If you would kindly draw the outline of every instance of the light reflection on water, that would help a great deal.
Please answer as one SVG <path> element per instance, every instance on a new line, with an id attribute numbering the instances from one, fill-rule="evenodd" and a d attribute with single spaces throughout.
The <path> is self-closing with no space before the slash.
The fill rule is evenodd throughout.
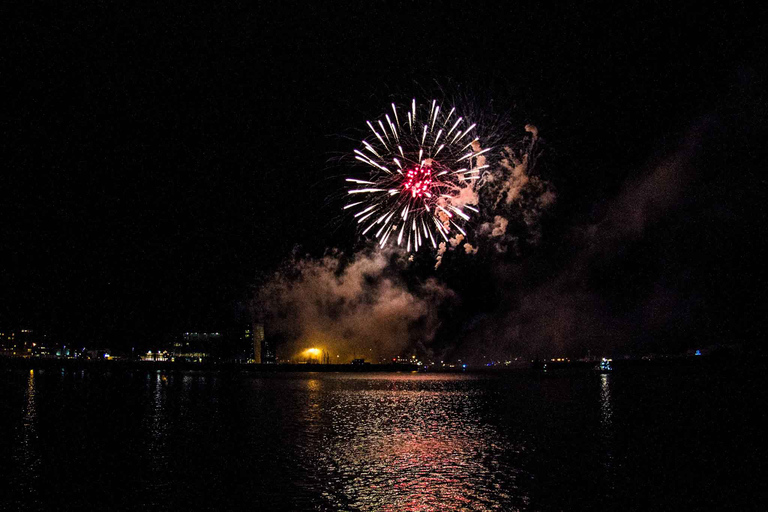
<path id="1" fill-rule="evenodd" d="M 612 375 L 607 373 L 600 374 L 600 422 L 601 426 L 600 430 L 603 447 L 603 458 L 607 473 L 606 478 L 608 490 L 613 490 L 613 486 L 615 471 L 614 448 L 614 428 L 613 419 L 614 413 L 612 400 L 611 385 Z"/>
<path id="2" fill-rule="evenodd" d="M 28 373 L 25 401 L 23 428 L 23 446 L 28 450 L 32 445 L 32 440 L 36 438 L 36 402 L 35 379 L 35 373 L 32 368 Z"/>
<path id="3" fill-rule="evenodd" d="M 336 389 L 309 400 L 304 420 L 310 427 L 324 416 L 330 430 L 318 447 L 305 447 L 313 456 L 305 462 L 309 469 L 319 472 L 318 480 L 325 481 L 323 496 L 330 509 L 440 511 L 463 510 L 514 510 L 528 502 L 528 497 L 515 484 L 520 469 L 503 464 L 501 454 L 519 450 L 489 424 L 483 422 L 483 416 L 477 409 L 478 392 L 464 389 L 443 390 L 441 380 L 423 390 L 425 378 L 421 376 L 388 376 L 366 389 Z M 307 380 L 307 391 L 319 392 L 321 387 L 318 380 Z"/>
<path id="4" fill-rule="evenodd" d="M 0 497 L 3 493 L 3 486 L 8 484 L 12 485 L 16 482 L 23 482 L 23 486 L 19 488 L 20 493 L 9 501 L 17 508 L 21 508 L 40 505 L 37 495 L 40 486 L 41 470 L 41 455 L 38 428 L 37 379 L 38 371 L 30 369 L 24 376 L 24 386 L 19 390 L 23 393 L 22 399 L 11 411 L 17 414 L 14 423 L 9 430 L 6 425 L 0 425 L 0 432 L 11 434 L 2 436 L 0 441 L 11 440 L 11 450 L 0 449 L 0 470 L 5 469 L 3 465 L 6 460 L 12 461 L 13 468 L 10 472 L 0 471 Z M 0 394 L 0 398 L 4 401 L 13 398 Z M 0 498 L 0 510 L 4 510 L 2 501 Z M 6 416 L 13 417 L 11 413 Z M 2 475 L 7 472 L 11 474 Z"/>
<path id="5" fill-rule="evenodd" d="M 526 372 L 496 375 L 322 374 L 234 375 L 200 372 L 8 370 L 0 374 L 0 455 L 0 481 L 7 484 L 0 494 L 0 510 L 58 509 L 63 503 L 72 510 L 339 510 L 362 511 L 552 510 L 637 508 L 637 496 L 652 495 L 684 509 L 693 498 L 701 503 L 724 503 L 723 492 L 735 495 L 757 486 L 759 472 L 745 471 L 765 458 L 755 448 L 758 435 L 756 416 L 764 403 L 765 373 L 756 371 L 752 382 L 728 376 L 728 385 L 743 385 L 744 392 L 729 394 L 742 400 L 721 401 L 714 415 L 706 405 L 720 390 L 718 380 L 680 372 L 544 375 Z M 709 480 L 688 478 L 677 470 L 682 459 L 709 473 Z M 739 476 L 727 488 L 710 485 L 723 466 Z M 723 434 L 722 411 L 745 420 L 734 427 L 740 430 Z M 733 443 L 729 451 L 704 442 L 711 439 Z"/>
<path id="6" fill-rule="evenodd" d="M 609 431 L 612 427 L 612 419 L 613 413 L 611 401 L 611 376 L 608 374 L 601 374 L 600 392 L 601 423 L 604 430 Z"/>
<path id="7" fill-rule="evenodd" d="M 143 418 L 144 427 L 149 434 L 145 437 L 147 441 L 145 452 L 149 464 L 148 485 L 152 488 L 160 491 L 169 485 L 167 474 L 169 463 L 169 454 L 166 448 L 168 437 L 169 421 L 165 407 L 167 398 L 166 396 L 169 377 L 159 372 L 147 375 L 147 388 L 150 394 L 147 410 Z"/>
<path id="8" fill-rule="evenodd" d="M 21 432 L 21 452 L 20 456 L 25 473 L 25 477 L 33 481 L 39 477 L 39 471 L 40 457 L 38 453 L 37 438 L 38 440 L 37 427 L 36 382 L 35 371 L 31 369 L 28 373 L 23 420 Z"/>

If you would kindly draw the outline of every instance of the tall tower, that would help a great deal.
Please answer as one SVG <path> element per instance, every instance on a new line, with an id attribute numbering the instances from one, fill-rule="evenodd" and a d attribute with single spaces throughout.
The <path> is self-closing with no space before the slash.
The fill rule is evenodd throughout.
<path id="1" fill-rule="evenodd" d="M 258 364 L 265 362 L 264 359 L 263 349 L 264 345 L 264 328 L 263 324 L 253 323 L 252 327 L 253 339 L 253 346 L 254 362 Z"/>

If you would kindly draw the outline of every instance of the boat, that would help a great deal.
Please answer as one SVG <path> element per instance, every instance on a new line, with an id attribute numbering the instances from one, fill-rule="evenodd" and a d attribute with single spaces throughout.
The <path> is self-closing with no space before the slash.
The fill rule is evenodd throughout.
<path id="1" fill-rule="evenodd" d="M 612 359 L 603 358 L 595 365 L 594 370 L 600 373 L 608 373 L 613 371 L 612 364 Z"/>

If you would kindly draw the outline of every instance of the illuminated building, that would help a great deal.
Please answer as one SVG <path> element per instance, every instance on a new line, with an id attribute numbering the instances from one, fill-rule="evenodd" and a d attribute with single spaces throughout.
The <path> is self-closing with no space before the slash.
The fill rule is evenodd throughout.
<path id="1" fill-rule="evenodd" d="M 215 359 L 221 361 L 244 363 L 253 363 L 260 354 L 255 348 L 254 338 L 259 335 L 259 331 L 254 329 L 252 325 L 247 325 L 227 330 L 215 346 L 211 346 L 211 356 Z"/>
<path id="2" fill-rule="evenodd" d="M 160 361 L 162 362 L 171 360 L 171 354 L 166 351 L 161 351 L 157 350 L 155 351 L 150 350 L 146 354 L 142 354 L 139 358 L 143 361 Z"/>
<path id="3" fill-rule="evenodd" d="M 56 356 L 57 352 L 56 348 L 47 343 L 43 342 L 37 343 L 33 343 L 32 351 L 32 355 L 35 357 L 52 358 Z"/>
<path id="4" fill-rule="evenodd" d="M 254 323 L 252 326 L 252 340 L 253 346 L 254 362 L 258 364 L 274 364 L 276 361 L 276 356 L 274 348 L 270 342 L 266 339 L 264 325 L 259 323 Z"/>
<path id="5" fill-rule="evenodd" d="M 175 341 L 171 356 L 172 360 L 179 361 L 188 361 L 201 362 L 209 357 L 212 350 L 216 350 L 218 343 L 219 345 L 222 337 L 221 332 L 208 332 L 188 331 L 183 334 L 180 340 Z"/>
<path id="6" fill-rule="evenodd" d="M 24 329 L 7 330 L 3 329 L 0 330 L 0 355 L 20 357 L 27 357 L 35 355 L 49 355 L 48 344 L 48 336 L 36 330 Z"/>
<path id="7" fill-rule="evenodd" d="M 14 355 L 15 343 L 15 333 L 11 331 L 0 330 L 0 355 L 10 356 Z"/>

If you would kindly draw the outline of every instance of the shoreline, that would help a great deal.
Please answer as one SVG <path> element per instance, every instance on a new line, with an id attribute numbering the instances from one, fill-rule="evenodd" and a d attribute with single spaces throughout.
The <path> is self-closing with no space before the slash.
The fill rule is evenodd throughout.
<path id="1" fill-rule="evenodd" d="M 589 372 L 594 370 L 595 361 L 546 362 L 546 366 L 532 362 L 509 366 L 505 365 L 457 367 L 422 367 L 417 365 L 397 363 L 387 364 L 261 364 L 226 362 L 222 363 L 210 362 L 189 362 L 114 360 L 109 361 L 74 359 L 10 357 L 0 356 L 0 369 L 44 369 L 113 371 L 181 372 L 190 371 L 229 374 L 294 373 L 318 372 L 323 373 L 454 373 L 493 374 L 529 372 L 545 375 Z M 649 360 L 645 359 L 626 359 L 614 360 L 612 373 L 633 369 L 675 367 L 695 367 L 724 368 L 748 364 L 752 366 L 763 366 L 767 360 L 762 357 L 725 357 L 701 356 L 696 357 L 662 358 Z"/>

